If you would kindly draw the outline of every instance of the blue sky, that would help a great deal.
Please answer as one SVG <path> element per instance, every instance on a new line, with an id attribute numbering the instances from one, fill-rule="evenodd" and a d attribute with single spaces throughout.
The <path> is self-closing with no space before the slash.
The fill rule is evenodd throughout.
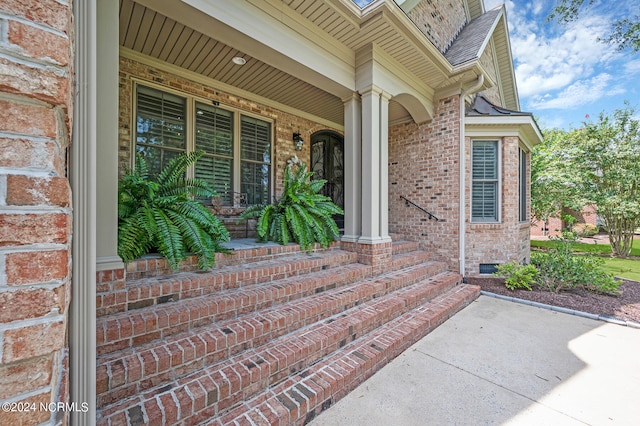
<path id="1" fill-rule="evenodd" d="M 618 108 L 624 108 L 624 101 L 628 99 L 640 114 L 640 53 L 634 54 L 629 51 L 618 52 L 614 47 L 597 41 L 598 37 L 604 37 L 613 18 L 639 15 L 638 0 L 598 1 L 585 12 L 579 20 L 565 27 L 553 22 L 547 22 L 547 17 L 556 0 L 525 1 L 521 0 L 484 0 L 486 10 L 506 4 L 517 83 L 522 110 L 534 113 L 542 128 L 562 128 L 567 129 L 579 127 L 588 114 L 594 121 L 601 111 L 612 112 Z"/>

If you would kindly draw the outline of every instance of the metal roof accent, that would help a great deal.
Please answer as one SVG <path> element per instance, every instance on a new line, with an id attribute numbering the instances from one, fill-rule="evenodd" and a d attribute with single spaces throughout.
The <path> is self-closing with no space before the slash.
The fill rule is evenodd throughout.
<path id="1" fill-rule="evenodd" d="M 467 107 L 465 112 L 465 116 L 533 116 L 533 113 L 512 110 L 494 105 L 482 94 L 478 94 L 475 98 L 473 104 Z"/>

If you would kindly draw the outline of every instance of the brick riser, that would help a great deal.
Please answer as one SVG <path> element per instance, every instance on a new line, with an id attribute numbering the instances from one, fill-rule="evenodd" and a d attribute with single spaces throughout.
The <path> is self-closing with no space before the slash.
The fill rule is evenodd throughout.
<path id="1" fill-rule="evenodd" d="M 233 264 L 220 267 L 208 272 L 184 272 L 135 280 L 127 279 L 127 287 L 101 295 L 101 307 L 97 317 L 123 312 L 131 311 L 187 298 L 192 298 L 225 290 L 277 280 L 297 275 L 305 274 L 355 262 L 355 254 L 338 250 L 329 250 L 308 254 L 293 251 L 283 262 L 283 257 L 252 262 L 249 268 L 246 264 Z"/>
<path id="2" fill-rule="evenodd" d="M 235 420 L 242 424 L 250 418 L 257 424 L 302 424 L 328 406 L 394 357 L 416 340 L 478 295 L 477 289 L 460 284 L 460 275 L 447 272 L 444 263 L 430 262 L 428 253 L 417 251 L 417 243 L 394 240 L 393 257 L 386 274 L 372 276 L 373 267 L 354 263 L 354 256 L 335 247 L 308 255 L 287 247 L 292 253 L 277 260 L 259 260 L 246 265 L 229 265 L 204 274 L 188 272 L 128 282 L 126 311 L 98 318 L 98 351 L 97 388 L 99 425 L 165 425 L 226 424 Z M 358 367 L 358 375 L 323 384 L 318 375 L 327 373 L 317 369 L 331 359 L 349 356 L 367 360 L 367 368 Z M 417 325 L 409 337 L 395 331 L 379 335 L 398 321 L 402 329 L 404 323 Z M 371 343 L 382 355 L 368 354 L 366 341 L 379 338 L 388 345 Z M 436 315 L 425 323 L 417 313 L 426 310 Z M 365 345 L 353 355 L 352 345 Z M 318 382 L 299 384 L 313 376 Z M 170 294 L 175 296 L 167 300 L 161 298 Z"/>
<path id="3" fill-rule="evenodd" d="M 140 424 L 173 424 L 179 421 L 185 424 L 196 424 L 202 420 L 221 415 L 226 410 L 289 377 L 349 343 L 431 299 L 455 287 L 459 280 L 459 275 L 446 273 L 402 289 L 381 298 L 372 300 L 357 307 L 265 344 L 256 349 L 243 352 L 229 359 L 212 365 L 191 375 L 167 383 L 133 398 L 123 404 L 105 409 L 102 414 L 140 419 Z M 207 396 L 202 410 L 194 410 L 192 397 L 200 392 Z M 175 412 L 176 418 L 167 418 L 167 412 L 172 412 L 170 406 L 172 401 L 184 401 L 186 405 Z M 155 410 L 157 404 L 162 405 L 165 410 Z"/>
<path id="4" fill-rule="evenodd" d="M 209 294 L 203 297 L 172 300 L 131 311 L 98 318 L 97 325 L 97 352 L 101 355 L 139 345 L 157 339 L 162 338 L 216 321 L 220 321 L 320 292 L 365 278 L 371 275 L 371 268 L 364 265 L 356 264 L 342 265 L 348 260 L 354 261 L 352 256 L 343 256 L 344 252 L 334 251 L 332 257 L 326 256 L 321 259 L 327 262 L 313 268 L 320 271 L 313 274 L 300 275 L 300 271 L 294 269 L 318 261 L 294 262 L 277 267 L 271 266 L 262 268 L 262 270 L 276 270 L 287 269 L 292 277 L 271 282 L 248 285 Z M 391 268 L 397 269 L 422 262 L 427 258 L 419 252 L 398 255 Z M 174 278 L 176 285 L 185 288 L 193 283 L 191 274 L 181 274 Z M 249 276 L 257 275 L 245 270 L 243 274 Z M 220 281 L 230 281 L 230 278 L 219 278 Z M 334 267 L 323 271 L 325 265 Z"/>
<path id="5" fill-rule="evenodd" d="M 347 394 L 400 354 L 478 297 L 480 290 L 478 286 L 460 285 L 453 290 L 386 324 L 320 362 L 292 377 L 218 418 L 200 423 L 208 426 L 256 424 L 265 424 L 282 426 L 306 424 Z"/>
<path id="6" fill-rule="evenodd" d="M 424 276 L 434 275 L 444 270 L 443 264 L 433 262 L 382 276 L 329 290 L 312 296 L 251 314 L 202 327 L 193 332 L 180 334 L 161 341 L 135 348 L 127 353 L 118 353 L 100 358 L 98 368 L 98 406 L 103 406 L 155 386 L 165 380 L 171 380 L 243 351 L 260 345 L 277 338 L 284 334 L 314 323 L 362 303 L 419 281 Z M 455 274 L 440 274 L 432 287 L 445 290 L 458 283 L 459 276 Z M 431 277 L 424 282 L 436 280 Z"/>

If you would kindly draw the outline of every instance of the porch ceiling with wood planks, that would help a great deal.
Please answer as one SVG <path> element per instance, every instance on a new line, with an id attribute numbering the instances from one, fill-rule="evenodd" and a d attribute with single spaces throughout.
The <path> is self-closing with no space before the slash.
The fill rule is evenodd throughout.
<path id="1" fill-rule="evenodd" d="M 393 60 L 407 71 L 424 96 L 431 97 L 437 89 L 473 80 L 478 70 L 454 71 L 446 60 L 408 20 L 401 10 L 393 4 L 382 2 L 372 10 L 361 10 L 349 1 L 335 0 L 270 0 L 241 2 L 243 6 L 255 8 L 256 14 L 298 34 L 305 42 L 321 46 L 335 62 L 324 64 L 324 70 L 312 67 L 312 63 L 296 62 L 295 55 L 273 49 L 268 42 L 248 35 L 189 5 L 187 1 L 155 0 L 120 0 L 119 33 L 120 46 L 128 49 L 307 113 L 340 126 L 344 125 L 342 98 L 355 87 L 355 52 L 373 43 L 380 47 Z M 389 123 L 411 120 L 410 115 L 402 105 L 392 100 L 389 106 Z M 339 69 L 343 76 L 352 74 L 352 83 L 347 78 L 338 81 L 323 73 L 333 68 Z M 231 60 L 236 56 L 242 57 L 248 62 L 243 66 L 235 65 Z M 219 10 L 214 2 L 203 2 L 213 10 Z M 250 22 L 246 25 L 261 25 L 256 22 Z"/>

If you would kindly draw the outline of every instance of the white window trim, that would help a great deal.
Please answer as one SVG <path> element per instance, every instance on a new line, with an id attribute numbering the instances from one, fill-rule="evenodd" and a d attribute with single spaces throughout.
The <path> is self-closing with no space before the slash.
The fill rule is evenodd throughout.
<path id="1" fill-rule="evenodd" d="M 502 224 L 502 189 L 503 185 L 502 180 L 502 171 L 503 167 L 502 154 L 502 138 L 479 138 L 477 139 L 471 139 L 470 154 L 470 166 L 469 175 L 470 179 L 469 204 L 470 208 L 469 215 L 470 222 L 474 224 Z M 493 221 L 486 220 L 482 221 L 474 220 L 473 217 L 473 146 L 475 142 L 497 142 L 497 155 L 498 153 L 497 165 L 497 220 Z"/>
<path id="2" fill-rule="evenodd" d="M 518 151 L 518 199 L 518 219 L 519 223 L 526 223 L 530 221 L 530 208 L 531 203 L 529 195 L 530 191 L 530 162 L 527 158 L 531 153 L 520 143 Z M 522 197 L 520 190 L 522 185 L 521 167 L 522 155 L 524 155 L 525 161 L 525 175 L 524 177 L 526 181 L 524 190 L 525 190 L 524 196 L 525 202 L 525 217 L 523 220 L 520 215 L 522 207 L 521 205 Z"/>
<path id="3" fill-rule="evenodd" d="M 271 140 L 270 141 L 270 186 L 269 190 L 271 199 L 275 193 L 275 159 L 274 155 L 275 149 L 275 131 L 274 120 L 268 117 L 225 104 L 221 104 L 217 101 L 140 78 L 131 77 L 132 85 L 130 127 L 131 131 L 130 144 L 130 167 L 134 167 L 137 139 L 137 87 L 141 85 L 176 95 L 186 99 L 186 151 L 193 151 L 195 147 L 195 106 L 197 102 L 213 105 L 233 113 L 233 136 L 234 140 L 233 155 L 233 192 L 240 193 L 241 179 L 240 115 L 255 118 L 269 123 Z M 195 172 L 193 164 L 187 172 L 189 177 L 193 177 Z"/>

